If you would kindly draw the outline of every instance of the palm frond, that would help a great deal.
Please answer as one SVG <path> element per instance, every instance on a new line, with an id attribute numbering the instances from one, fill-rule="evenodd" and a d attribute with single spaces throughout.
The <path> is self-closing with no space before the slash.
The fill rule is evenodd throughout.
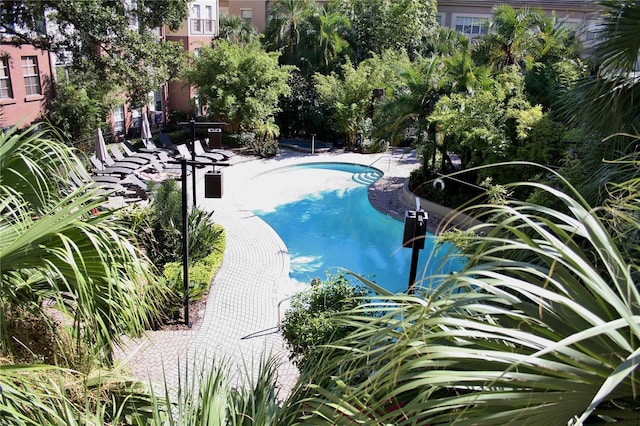
<path id="1" fill-rule="evenodd" d="M 338 322 L 357 328 L 349 337 L 325 348 L 317 371 L 305 373 L 291 399 L 297 421 L 338 418 L 370 424 L 564 424 L 598 417 L 601 413 L 615 419 L 638 419 L 635 400 L 638 380 L 634 373 L 638 358 L 637 342 L 640 337 L 640 297 L 627 259 L 596 210 L 591 209 L 575 192 L 569 194 L 535 183 L 522 183 L 548 192 L 566 206 L 566 213 L 517 200 L 504 205 L 484 205 L 479 219 L 485 222 L 472 230 L 479 236 L 464 271 L 440 277 L 442 286 L 433 293 L 425 292 L 422 297 L 386 295 L 340 316 Z M 370 315 L 373 310 L 383 315 Z"/>

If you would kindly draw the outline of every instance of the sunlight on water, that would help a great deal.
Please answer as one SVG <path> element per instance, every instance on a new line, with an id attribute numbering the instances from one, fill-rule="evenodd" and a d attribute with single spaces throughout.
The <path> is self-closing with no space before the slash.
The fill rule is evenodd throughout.
<path id="1" fill-rule="evenodd" d="M 354 174 L 368 170 L 362 166 L 327 163 L 315 163 L 310 165 L 288 167 L 262 175 L 247 186 L 245 194 L 251 209 L 278 233 L 286 245 L 291 257 L 291 278 L 309 283 L 315 276 L 324 279 L 328 273 L 334 273 L 344 269 L 363 276 L 392 291 L 406 291 L 412 250 L 402 247 L 403 223 L 376 211 L 368 201 L 367 190 L 369 185 L 354 181 Z M 447 245 L 434 251 L 434 236 L 429 234 L 424 248 L 420 253 L 419 276 L 458 270 L 463 262 L 461 258 L 446 255 L 451 247 Z"/>

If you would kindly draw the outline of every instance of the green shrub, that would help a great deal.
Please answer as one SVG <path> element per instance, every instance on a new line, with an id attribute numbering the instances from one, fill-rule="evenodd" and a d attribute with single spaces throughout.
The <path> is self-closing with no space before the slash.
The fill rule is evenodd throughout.
<path id="1" fill-rule="evenodd" d="M 331 317 L 336 313 L 352 309 L 362 303 L 366 303 L 365 297 L 369 295 L 369 290 L 362 286 L 351 283 L 343 274 L 329 276 L 327 281 L 313 280 L 309 288 L 295 295 L 292 299 L 290 308 L 286 312 L 280 328 L 290 350 L 290 357 L 301 370 L 313 365 L 314 355 L 314 350 L 317 346 L 327 344 L 345 336 L 351 331 L 350 327 L 339 326 L 332 322 Z"/>
<path id="2" fill-rule="evenodd" d="M 271 158 L 276 156 L 278 151 L 278 144 L 277 140 L 271 139 L 266 140 L 255 140 L 251 148 L 253 152 L 262 158 Z"/>
<path id="3" fill-rule="evenodd" d="M 201 299 L 204 295 L 208 293 L 209 287 L 213 278 L 219 269 L 222 263 L 226 240 L 223 228 L 219 225 L 215 225 L 217 237 L 210 249 L 210 253 L 206 256 L 196 260 L 190 257 L 189 276 L 189 283 L 190 287 L 189 298 L 194 301 Z M 163 274 L 172 289 L 179 294 L 183 293 L 182 262 L 169 262 L 163 266 Z"/>
<path id="4" fill-rule="evenodd" d="M 228 146 L 232 148 L 249 148 L 255 142 L 256 136 L 254 133 L 246 132 L 235 134 L 231 134 L 223 133 L 223 143 Z"/>
<path id="5" fill-rule="evenodd" d="M 388 148 L 388 141 L 381 139 L 366 139 L 362 145 L 362 149 L 364 153 L 376 153 L 385 152 Z"/>

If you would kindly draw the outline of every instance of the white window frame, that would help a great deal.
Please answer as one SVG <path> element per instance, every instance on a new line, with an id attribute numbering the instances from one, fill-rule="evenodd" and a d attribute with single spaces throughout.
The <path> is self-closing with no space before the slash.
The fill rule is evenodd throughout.
<path id="1" fill-rule="evenodd" d="M 488 33 L 492 15 L 488 14 L 481 14 L 460 13 L 456 14 L 452 14 L 451 27 L 461 33 L 470 38 L 478 37 Z M 471 21 L 469 24 L 465 23 L 462 24 L 462 30 L 459 30 L 458 19 L 468 19 Z M 467 25 L 471 28 L 471 32 L 465 32 L 464 30 Z M 479 27 L 479 32 L 474 32 L 474 28 Z M 486 23 L 485 25 L 481 25 L 482 21 Z"/>
<path id="2" fill-rule="evenodd" d="M 9 64 L 9 60 L 8 56 L 0 56 L 0 99 L 13 99 L 13 94 L 12 85 Z"/>
<path id="3" fill-rule="evenodd" d="M 42 95 L 42 91 L 38 63 L 38 57 L 34 55 L 27 56 L 22 56 L 21 60 L 26 97 Z"/>
<path id="4" fill-rule="evenodd" d="M 446 24 L 446 13 L 444 12 L 440 12 L 436 13 L 436 21 L 439 25 L 444 27 Z"/>
<path id="5" fill-rule="evenodd" d="M 124 106 L 118 106 L 113 111 L 113 128 L 115 134 L 125 134 L 125 115 Z"/>
<path id="6" fill-rule="evenodd" d="M 203 32 L 209 34 L 213 34 L 215 29 L 214 20 L 213 6 L 209 5 L 205 5 L 205 14 L 203 22 Z"/>
<path id="7" fill-rule="evenodd" d="M 201 9 L 201 6 L 197 4 L 193 4 L 190 19 L 191 23 L 190 28 L 191 33 L 195 33 L 198 34 L 202 33 Z"/>

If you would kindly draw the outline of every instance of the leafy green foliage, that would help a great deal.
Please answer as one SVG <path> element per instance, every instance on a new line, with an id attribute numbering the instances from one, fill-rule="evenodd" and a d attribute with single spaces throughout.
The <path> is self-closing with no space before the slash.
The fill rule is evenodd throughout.
<path id="1" fill-rule="evenodd" d="M 164 288 L 149 269 L 146 258 L 131 242 L 134 238 L 130 231 L 107 210 L 95 216 L 105 197 L 89 184 L 78 188 L 71 186 L 70 172 L 83 176 L 84 167 L 73 150 L 42 132 L 30 129 L 20 133 L 15 129 L 0 134 L 0 202 L 3 206 L 0 233 L 0 304 L 0 335 L 3 353 L 7 353 L 11 346 L 5 316 L 14 306 L 28 307 L 34 312 L 45 312 L 43 301 L 48 300 L 53 307 L 71 318 L 76 346 L 85 345 L 93 350 L 98 357 L 108 357 L 112 344 L 117 344 L 123 334 L 138 335 L 156 318 L 165 295 Z"/>
<path id="2" fill-rule="evenodd" d="M 638 405 L 634 397 L 638 381 L 633 368 L 639 355 L 636 342 L 640 333 L 636 319 L 640 300 L 637 284 L 638 252 L 626 251 L 628 241 L 618 233 L 624 229 L 640 229 L 639 216 L 630 195 L 638 190 L 636 169 L 623 197 L 611 191 L 610 196 L 623 201 L 608 213 L 623 213 L 626 227 L 615 229 L 602 221 L 597 210 L 586 204 L 569 184 L 569 194 L 536 183 L 522 184 L 546 191 L 566 207 L 561 211 L 512 199 L 475 207 L 476 217 L 482 222 L 460 241 L 467 245 L 468 261 L 461 272 L 441 277 L 445 281 L 440 287 L 419 297 L 386 294 L 332 317 L 333 326 L 354 327 L 347 336 L 321 348 L 314 369 L 307 369 L 291 399 L 293 416 L 300 421 L 310 417 L 321 423 L 334 418 L 337 405 L 345 421 L 381 424 L 502 424 L 511 422 L 571 424 L 611 421 L 638 422 Z M 373 310 L 383 310 L 383 316 L 371 316 Z M 627 164 L 638 166 L 637 158 Z"/>
<path id="3" fill-rule="evenodd" d="M 344 0 L 334 2 L 338 10 L 342 11 L 352 24 L 352 30 L 350 36 L 350 42 L 358 62 L 368 57 L 373 53 L 379 54 L 389 49 L 397 51 L 404 50 L 411 54 L 420 53 L 425 40 L 435 32 L 437 25 L 435 20 L 436 2 L 429 0 Z"/>
<path id="4" fill-rule="evenodd" d="M 128 3 L 98 0 L 47 1 L 31 0 L 7 2 L 0 21 L 3 34 L 16 36 L 5 39 L 10 43 L 30 44 L 40 49 L 71 57 L 69 66 L 75 71 L 86 76 L 87 87 L 92 82 L 107 82 L 111 88 L 125 89 L 133 108 L 140 107 L 147 99 L 147 94 L 177 75 L 182 66 L 182 46 L 176 43 L 159 40 L 154 30 L 166 24 L 172 29 L 177 29 L 188 14 L 187 2 L 183 0 L 153 1 L 140 1 Z M 45 11 L 48 25 L 55 25 L 59 29 L 55 37 L 48 36 L 44 29 Z"/>
<path id="5" fill-rule="evenodd" d="M 257 40 L 258 40 L 259 35 L 254 27 L 244 19 L 236 15 L 226 15 L 220 16 L 219 29 L 219 38 L 227 41 L 233 44 L 248 44 Z"/>
<path id="6" fill-rule="evenodd" d="M 318 94 L 321 100 L 328 110 L 331 116 L 333 124 L 338 131 L 347 134 L 347 143 L 351 145 L 355 144 L 360 122 L 370 114 L 372 102 L 372 90 L 376 87 L 376 82 L 381 81 L 378 69 L 364 62 L 356 68 L 348 61 L 341 69 L 341 74 L 332 71 L 328 76 L 316 73 L 314 77 Z"/>
<path id="7" fill-rule="evenodd" d="M 325 74 L 335 69 L 349 57 L 351 53 L 350 45 L 346 37 L 351 27 L 351 23 L 346 16 L 329 5 L 315 10 L 302 25 L 300 45 L 298 52 L 298 61 L 295 65 L 307 75 L 313 72 L 318 72 Z"/>
<path id="8" fill-rule="evenodd" d="M 207 241 L 208 245 L 204 247 L 209 252 L 206 256 L 193 259 L 190 258 L 189 270 L 190 300 L 198 300 L 208 293 L 211 282 L 222 263 L 226 240 L 223 228 L 219 225 L 214 225 L 213 230 L 216 234 L 215 237 Z M 176 294 L 183 294 L 182 262 L 169 262 L 164 265 L 163 274 Z"/>
<path id="9" fill-rule="evenodd" d="M 310 288 L 293 296 L 290 309 L 286 311 L 280 328 L 291 352 L 290 358 L 302 369 L 313 366 L 314 352 L 319 346 L 333 342 L 346 335 L 351 331 L 351 327 L 337 326 L 331 321 L 331 317 L 339 312 L 346 312 L 365 302 L 365 298 L 370 293 L 363 287 L 352 283 L 343 275 L 335 275 L 322 282 L 318 279 L 312 281 Z"/>
<path id="10" fill-rule="evenodd" d="M 267 46 L 273 51 L 282 50 L 284 53 L 283 62 L 287 64 L 296 64 L 298 46 L 300 42 L 301 34 L 300 28 L 302 24 L 307 18 L 312 13 L 313 9 L 309 0 L 275 0 L 269 10 L 269 17 L 265 31 L 267 42 Z"/>
<path id="11" fill-rule="evenodd" d="M 257 41 L 243 45 L 232 44 L 221 39 L 212 47 L 203 47 L 187 74 L 189 81 L 198 89 L 201 105 L 207 105 L 213 119 L 228 123 L 226 131 L 234 133 L 244 130 L 252 130 L 260 123 L 268 122 L 279 109 L 278 104 L 279 98 L 288 95 L 290 91 L 287 80 L 294 67 L 278 65 L 279 53 L 265 51 Z"/>
<path id="12" fill-rule="evenodd" d="M 84 89 L 75 85 L 67 80 L 61 80 L 56 85 L 56 95 L 49 107 L 48 118 L 52 125 L 58 129 L 70 140 L 77 140 L 90 137 L 101 122 L 106 113 L 105 106 L 100 100 L 94 98 Z"/>
<path id="13" fill-rule="evenodd" d="M 321 107 L 319 96 L 313 83 L 297 72 L 293 72 L 289 77 L 288 84 L 291 89 L 291 94 L 287 97 L 281 99 L 280 104 L 282 110 L 277 117 L 277 122 L 281 130 L 281 134 L 288 137 L 300 136 L 304 136 L 314 133 L 321 139 L 328 140 L 331 136 L 330 129 L 325 125 L 328 119 L 325 109 Z"/>

